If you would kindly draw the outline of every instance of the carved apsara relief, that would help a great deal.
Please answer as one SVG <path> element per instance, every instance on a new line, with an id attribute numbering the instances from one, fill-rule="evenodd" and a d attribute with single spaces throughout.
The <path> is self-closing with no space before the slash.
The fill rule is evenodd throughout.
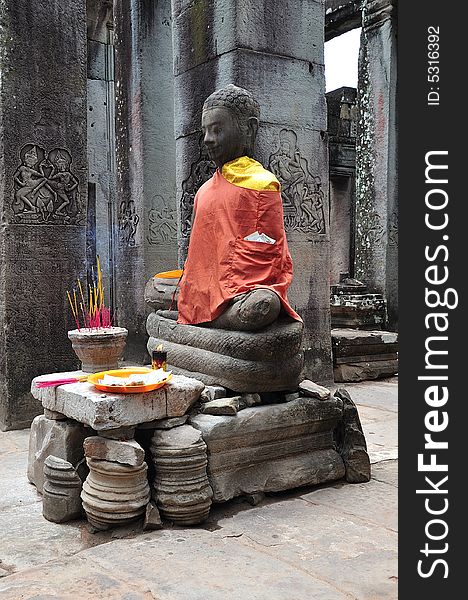
<path id="1" fill-rule="evenodd" d="M 389 220 L 388 238 L 388 242 L 389 246 L 394 247 L 398 247 L 398 213 L 394 212 L 391 216 Z"/>
<path id="2" fill-rule="evenodd" d="M 149 227 L 148 232 L 147 239 L 150 245 L 163 244 L 177 239 L 177 220 L 175 208 L 170 208 L 167 201 L 161 195 L 157 195 L 152 198 L 148 216 Z"/>
<path id="3" fill-rule="evenodd" d="M 181 234 L 183 238 L 188 238 L 190 234 L 194 200 L 196 194 L 201 185 L 210 179 L 216 170 L 215 164 L 209 159 L 206 148 L 203 142 L 203 134 L 199 139 L 199 155 L 195 161 L 191 164 L 189 176 L 182 182 L 182 196 L 180 202 L 181 226 Z"/>
<path id="4" fill-rule="evenodd" d="M 136 245 L 136 241 L 135 238 L 140 218 L 136 211 L 134 200 L 123 200 L 120 204 L 118 218 L 119 233 L 120 241 L 126 245 L 132 247 Z"/>
<path id="5" fill-rule="evenodd" d="M 79 181 L 76 175 L 71 170 L 72 157 L 70 152 L 63 148 L 55 148 L 48 153 L 40 146 L 36 144 L 27 144 L 20 150 L 20 163 L 14 174 L 14 194 L 10 205 L 12 222 L 26 224 L 77 224 L 82 222 L 84 218 L 79 196 Z"/>
<path id="6" fill-rule="evenodd" d="M 285 232 L 298 231 L 304 233 L 312 233 L 325 234 L 325 199 L 320 177 L 312 174 L 309 168 L 308 161 L 301 154 L 297 141 L 297 135 L 293 130 L 281 129 L 279 136 L 279 148 L 270 156 L 268 168 L 273 172 L 281 183 L 284 212 Z"/>

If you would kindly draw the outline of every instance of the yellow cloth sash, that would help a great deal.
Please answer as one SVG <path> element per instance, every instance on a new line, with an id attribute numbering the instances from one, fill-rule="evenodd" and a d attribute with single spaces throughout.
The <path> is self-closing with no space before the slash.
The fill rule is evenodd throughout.
<path id="1" fill-rule="evenodd" d="M 276 191 L 280 191 L 280 184 L 274 174 L 267 170 L 258 162 L 251 158 L 246 156 L 242 156 L 227 163 L 222 167 L 222 176 L 228 181 L 234 185 L 239 187 L 261 191 L 267 190 Z"/>

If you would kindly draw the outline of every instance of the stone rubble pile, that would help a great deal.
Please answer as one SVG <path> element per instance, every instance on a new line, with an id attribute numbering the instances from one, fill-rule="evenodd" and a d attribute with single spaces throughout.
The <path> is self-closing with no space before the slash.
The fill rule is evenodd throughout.
<path id="1" fill-rule="evenodd" d="M 350 482 L 361 482 L 370 480 L 370 463 L 356 407 L 345 388 L 333 393 L 327 388 L 305 379 L 290 391 L 273 393 L 237 393 L 219 384 L 205 385 L 196 379 L 175 375 L 167 387 L 144 394 L 98 394 L 89 384 L 70 384 L 54 389 L 37 388 L 33 380 L 32 393 L 43 402 L 46 414 L 36 417 L 31 428 L 28 470 L 28 478 L 44 496 L 44 517 L 57 523 L 78 518 L 84 513 L 93 528 L 100 530 L 141 519 L 145 530 L 162 528 L 162 519 L 181 525 L 196 525 L 208 518 L 212 502 L 223 502 L 242 495 L 255 505 L 266 493 L 325 483 L 343 478 Z"/>

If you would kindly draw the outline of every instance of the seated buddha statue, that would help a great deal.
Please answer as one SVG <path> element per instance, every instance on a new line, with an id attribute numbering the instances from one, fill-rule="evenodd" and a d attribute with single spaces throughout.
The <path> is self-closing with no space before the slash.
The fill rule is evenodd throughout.
<path id="1" fill-rule="evenodd" d="M 194 202 L 191 237 L 178 297 L 178 324 L 204 324 L 210 327 L 234 330 L 252 331 L 264 328 L 274 322 L 281 312 L 300 322 L 300 317 L 289 304 L 286 293 L 292 279 L 292 263 L 285 234 L 280 184 L 276 177 L 252 157 L 259 124 L 260 108 L 254 97 L 246 90 L 231 84 L 210 94 L 204 103 L 202 114 L 202 129 L 205 143 L 210 159 L 217 165 L 216 173 L 198 189 Z"/>
<path id="2" fill-rule="evenodd" d="M 288 301 L 287 291 L 292 279 L 292 263 L 285 234 L 280 184 L 275 176 L 252 157 L 259 121 L 259 104 L 248 91 L 231 84 L 216 91 L 205 100 L 202 113 L 202 131 L 209 156 L 218 168 L 213 176 L 199 188 L 194 200 L 191 234 L 187 257 L 180 282 L 177 303 L 178 313 L 157 309 L 147 317 L 148 352 L 162 346 L 167 352 L 168 365 L 175 373 L 194 377 L 209 385 L 219 384 L 235 392 L 272 392 L 295 389 L 300 380 L 303 363 L 302 337 L 303 323 Z M 148 301 L 152 301 L 159 291 L 148 281 Z"/>

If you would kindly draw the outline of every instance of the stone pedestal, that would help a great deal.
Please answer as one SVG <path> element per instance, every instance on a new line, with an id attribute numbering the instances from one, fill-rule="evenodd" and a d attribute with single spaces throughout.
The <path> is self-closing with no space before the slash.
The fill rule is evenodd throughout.
<path id="1" fill-rule="evenodd" d="M 248 89 L 260 103 L 261 113 L 255 158 L 276 174 L 282 184 L 286 231 L 293 262 L 295 275 L 288 295 L 293 306 L 305 321 L 304 351 L 306 375 L 317 381 L 332 380 L 330 334 L 329 281 L 328 175 L 325 88 L 323 45 L 325 11 L 323 2 L 292 1 L 241 3 L 234 0 L 201 0 L 193 4 L 177 0 L 173 4 L 175 121 L 180 263 L 186 260 L 194 195 L 200 186 L 215 171 L 202 146 L 200 133 L 202 105 L 205 99 L 216 89 L 231 83 Z"/>
<path id="2" fill-rule="evenodd" d="M 79 518 L 82 514 L 82 505 L 80 495 L 82 484 L 81 480 L 79 476 L 71 463 L 51 455 L 45 459 L 44 468 L 43 505 L 43 516 L 48 520 L 56 523 L 60 523 Z"/>
<path id="3" fill-rule="evenodd" d="M 336 398 L 321 400 L 311 398 L 299 398 L 283 404 L 248 408 L 242 411 L 235 417 L 203 415 L 193 416 L 190 421 L 193 427 L 199 429 L 208 448 L 208 476 L 214 495 L 213 500 L 220 502 L 245 494 L 285 490 L 306 485 L 314 485 L 339 479 L 345 475 L 343 460 L 334 448 L 333 431 L 342 417 L 342 403 Z"/>
<path id="4" fill-rule="evenodd" d="M 35 374 L 76 367 L 77 363 L 66 336 L 72 321 L 65 293 L 85 271 L 85 234 L 87 191 L 86 132 L 86 4 L 84 0 L 68 3 L 52 0 L 48 3 L 25 0 L 3 0 L 0 5 L 0 54 L 1 58 L 0 101 L 0 216 L 2 229 L 0 241 L 0 429 L 25 428 L 42 409 L 29 393 L 29 382 Z"/>
<path id="5" fill-rule="evenodd" d="M 383 294 L 387 302 L 389 324 L 392 329 L 397 325 L 397 297 L 398 206 L 396 116 L 396 17 L 395 0 L 366 0 L 363 4 L 363 25 L 359 66 L 359 93 L 358 97 L 359 115 L 356 154 L 356 209 L 355 276 L 368 285 L 369 291 Z"/>
<path id="6" fill-rule="evenodd" d="M 140 424 L 168 417 L 182 417 L 198 399 L 205 386 L 200 381 L 182 376 L 174 375 L 170 381 L 163 387 L 150 392 L 137 394 L 130 394 L 103 393 L 96 389 L 92 384 L 83 382 L 64 385 L 54 388 L 37 388 L 37 378 L 31 383 L 31 390 L 34 397 L 42 402 L 44 408 L 62 413 L 68 417 L 85 424 L 98 432 L 108 432 L 115 430 L 133 428 Z M 60 375 L 79 376 L 84 374 L 80 371 Z"/>
<path id="7" fill-rule="evenodd" d="M 167 431 L 160 430 L 155 432 L 152 441 L 151 450 L 155 468 L 154 495 L 161 513 L 165 518 L 181 525 L 192 525 L 200 523 L 207 518 L 211 506 L 213 493 L 209 484 L 206 469 L 207 462 L 206 445 L 202 438 L 200 431 L 188 425 L 184 425 Z"/>
<path id="8" fill-rule="evenodd" d="M 87 462 L 90 472 L 83 485 L 81 496 L 88 521 L 98 529 L 106 529 L 112 526 L 125 524 L 138 518 L 145 513 L 146 506 L 150 498 L 150 492 L 147 477 L 147 466 L 144 462 L 140 465 L 135 467 L 110 461 L 87 458 Z"/>
<path id="9" fill-rule="evenodd" d="M 332 329 L 332 338 L 334 362 L 334 370 L 335 382 L 354 382 L 392 376 L 398 372 L 398 334 L 393 332 L 374 330 Z"/>
<path id="10" fill-rule="evenodd" d="M 176 233 L 174 111 L 170 0 L 158 2 L 141 2 L 137 0 L 115 0 L 114 5 L 115 39 L 117 188 L 118 238 L 116 250 L 117 258 L 116 304 L 119 323 L 130 329 L 126 355 L 139 362 L 144 360 L 145 323 L 146 309 L 140 287 L 155 273 L 177 268 L 177 244 Z"/>
<path id="11" fill-rule="evenodd" d="M 168 353 L 168 368 L 178 373 L 193 377 L 208 385 L 220 385 L 238 392 L 262 392 L 294 389 L 299 382 L 303 365 L 302 343 L 303 327 L 302 323 L 290 320 L 279 320 L 261 331 L 251 332 L 232 331 L 191 325 L 178 324 L 175 320 L 167 318 L 161 313 L 150 313 L 147 322 L 147 330 L 150 337 L 148 341 L 149 354 L 161 344 Z"/>

